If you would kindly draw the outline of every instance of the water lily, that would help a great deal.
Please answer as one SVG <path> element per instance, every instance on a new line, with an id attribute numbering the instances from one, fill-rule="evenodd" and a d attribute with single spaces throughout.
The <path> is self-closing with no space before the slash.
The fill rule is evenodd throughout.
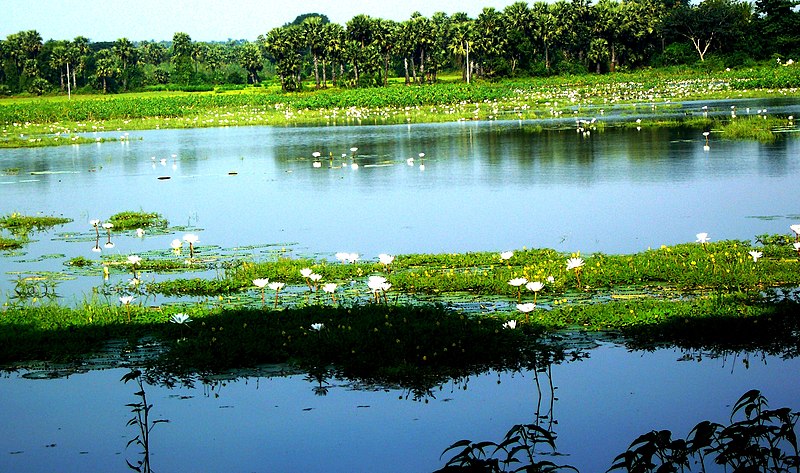
<path id="1" fill-rule="evenodd" d="M 518 292 L 518 304 L 521 300 L 521 286 L 525 285 L 528 282 L 526 278 L 522 277 L 518 277 L 520 278 L 514 278 L 508 281 L 508 284 L 512 286 L 517 288 Z"/>
<path id="2" fill-rule="evenodd" d="M 129 295 L 125 295 L 127 296 L 121 296 L 119 299 L 121 303 L 125 306 L 126 310 L 127 317 L 127 321 L 130 322 L 131 318 L 130 317 L 130 305 L 134 299 L 134 297 Z"/>
<path id="3" fill-rule="evenodd" d="M 320 331 L 324 328 L 324 324 L 322 323 L 315 323 L 311 325 L 311 329 L 319 332 Z"/>
<path id="4" fill-rule="evenodd" d="M 798 252 L 798 255 L 800 255 L 800 242 L 795 242 L 793 245 L 794 249 Z"/>
<path id="5" fill-rule="evenodd" d="M 179 239 L 173 239 L 171 243 L 171 248 L 177 253 L 179 253 L 182 247 L 182 241 Z"/>
<path id="6" fill-rule="evenodd" d="M 704 232 L 696 234 L 697 239 L 696 242 L 705 245 L 710 239 L 708 235 L 708 233 Z"/>
<path id="7" fill-rule="evenodd" d="M 394 260 L 395 258 L 394 256 L 383 253 L 378 255 L 379 262 L 384 265 L 387 271 L 390 271 L 389 266 Z"/>
<path id="8" fill-rule="evenodd" d="M 570 257 L 566 263 L 566 267 L 567 271 L 574 270 L 576 275 L 578 289 L 581 285 L 580 277 L 580 273 L 585 263 L 583 259 L 579 257 Z"/>
<path id="9" fill-rule="evenodd" d="M 313 290 L 316 291 L 318 286 L 319 281 L 322 279 L 322 275 L 315 273 L 313 273 L 309 275 L 308 279 L 312 282 L 313 282 Z"/>
<path id="10" fill-rule="evenodd" d="M 137 228 L 136 230 L 136 234 L 138 238 L 143 238 L 143 237 L 145 233 L 144 229 L 140 228 Z"/>
<path id="11" fill-rule="evenodd" d="M 757 260 L 763 256 L 763 253 L 759 251 L 753 250 L 748 252 L 751 257 L 753 258 L 753 263 L 757 262 Z"/>
<path id="12" fill-rule="evenodd" d="M 134 279 L 137 279 L 136 268 L 141 262 L 142 258 L 137 255 L 130 255 L 127 257 L 127 261 L 131 266 L 131 271 L 132 269 Z"/>
<path id="13" fill-rule="evenodd" d="M 193 258 L 194 246 L 198 241 L 199 243 L 199 237 L 195 234 L 185 234 L 183 237 L 183 241 L 187 242 L 189 244 L 190 254 L 190 259 Z"/>
<path id="14" fill-rule="evenodd" d="M 376 302 L 380 302 L 380 295 L 382 292 L 386 300 L 386 292 L 391 288 L 391 284 L 387 281 L 385 277 L 381 276 L 371 276 L 368 278 L 367 285 L 372 291 L 375 297 Z"/>
<path id="15" fill-rule="evenodd" d="M 509 260 L 512 256 L 513 258 L 514 253 L 513 251 L 505 251 L 500 253 L 500 259 L 504 261 Z"/>
<path id="16" fill-rule="evenodd" d="M 106 222 L 102 224 L 102 226 L 107 232 L 107 241 L 105 245 L 106 248 L 112 248 L 115 246 L 114 245 L 111 241 L 111 229 L 112 229 L 114 225 L 110 222 Z"/>
<path id="17" fill-rule="evenodd" d="M 181 325 L 191 322 L 191 319 L 187 314 L 183 313 L 176 313 L 171 317 L 170 322 L 175 323 Z"/>
<path id="18" fill-rule="evenodd" d="M 800 239 L 800 224 L 792 224 L 794 225 L 790 225 L 790 228 L 795 234 L 796 241 L 799 237 Z"/>
<path id="19" fill-rule="evenodd" d="M 517 321 L 515 320 L 510 320 L 506 322 L 503 325 L 504 328 L 513 329 L 515 329 L 517 325 Z"/>
<path id="20" fill-rule="evenodd" d="M 256 287 L 261 289 L 262 300 L 262 304 L 265 304 L 265 288 L 269 282 L 268 278 L 257 278 L 252 281 L 253 283 Z"/>
<path id="21" fill-rule="evenodd" d="M 281 289 L 285 286 L 285 283 L 279 282 L 271 282 L 268 287 L 273 290 L 275 291 L 275 307 L 277 307 L 278 303 L 279 291 L 280 293 Z"/>
<path id="22" fill-rule="evenodd" d="M 99 240 L 99 228 L 100 220 L 96 219 L 93 219 L 89 221 L 90 225 L 96 230 L 96 235 Z"/>
<path id="23" fill-rule="evenodd" d="M 326 283 L 326 284 L 322 286 L 322 290 L 327 293 L 331 295 L 332 300 L 335 305 L 336 303 L 335 292 L 337 288 L 337 284 L 335 283 Z"/>
<path id="24" fill-rule="evenodd" d="M 526 316 L 535 309 L 535 304 L 531 303 L 523 303 L 515 305 L 517 309 L 521 312 L 526 314 Z"/>

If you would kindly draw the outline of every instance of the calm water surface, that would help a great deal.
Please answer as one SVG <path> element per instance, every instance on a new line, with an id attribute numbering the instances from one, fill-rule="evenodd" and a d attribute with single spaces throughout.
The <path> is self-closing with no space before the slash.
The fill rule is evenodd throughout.
<path id="1" fill-rule="evenodd" d="M 513 424 L 534 422 L 538 411 L 546 428 L 552 419 L 560 456 L 546 457 L 559 464 L 571 464 L 584 473 L 602 472 L 639 435 L 654 429 L 670 429 L 676 437 L 685 437 L 701 419 L 728 424 L 731 406 L 745 391 L 757 386 L 770 401 L 770 407 L 800 407 L 800 365 L 797 359 L 786 361 L 770 356 L 750 355 L 748 367 L 742 361 L 744 355 L 677 362 L 684 354 L 674 349 L 632 353 L 617 345 L 602 342 L 585 360 L 552 367 L 553 393 L 546 376 L 540 373 L 541 399 L 532 373 L 489 373 L 458 383 L 449 383 L 433 391 L 433 396 L 415 402 L 406 391 L 392 389 L 362 390 L 340 380 L 330 380 L 327 396 L 314 395 L 315 383 L 298 376 L 244 379 L 208 386 L 167 388 L 145 385 L 148 401 L 152 403 L 151 420 L 168 419 L 169 423 L 155 425 L 149 446 L 153 471 L 306 471 L 310 472 L 349 471 L 430 472 L 444 465 L 439 458 L 444 448 L 461 439 L 500 441 Z M 117 369 L 88 372 L 59 380 L 28 380 L 13 372 L 0 380 L 4 400 L 0 420 L 7 435 L 0 436 L 0 471 L 128 471 L 125 460 L 135 463 L 141 456 L 136 445 L 126 449 L 126 443 L 136 435 L 136 428 L 125 424 L 131 416 L 127 403 L 137 402 L 135 384 L 119 382 L 127 370 Z"/>
<path id="2" fill-rule="evenodd" d="M 788 233 L 788 225 L 800 222 L 796 185 L 800 178 L 800 141 L 791 133 L 771 144 L 722 141 L 712 134 L 709 151 L 700 133 L 675 130 L 608 129 L 585 136 L 572 130 L 535 132 L 532 124 L 513 122 L 326 128 L 232 128 L 130 132 L 130 142 L 41 149 L 0 150 L 0 169 L 19 168 L 19 174 L 0 174 L 0 213 L 63 214 L 75 222 L 33 236 L 34 240 L 20 252 L 0 255 L 0 293 L 6 298 L 19 275 L 46 271 L 69 272 L 63 262 L 76 255 L 98 260 L 89 221 L 129 209 L 161 212 L 174 228 L 164 235 L 115 234 L 112 253 L 125 255 L 166 248 L 187 230 L 200 234 L 200 246 L 230 247 L 267 244 L 330 259 L 336 251 L 360 252 L 366 260 L 383 253 L 498 251 L 526 247 L 548 247 L 567 252 L 633 252 L 666 244 L 693 241 L 697 232 L 708 232 L 713 239 L 750 239 L 761 233 Z M 154 428 L 151 449 L 155 471 L 430 471 L 443 465 L 438 456 L 448 445 L 463 438 L 498 441 L 513 424 L 533 421 L 539 399 L 531 373 L 491 373 L 471 379 L 466 390 L 460 385 L 445 386 L 425 403 L 402 399 L 406 393 L 396 390 L 363 391 L 335 379 L 326 397 L 314 396 L 313 384 L 298 376 L 241 380 L 203 389 L 147 387 L 155 418 L 171 420 Z M 556 400 L 551 418 L 557 422 L 559 462 L 574 465 L 584 472 L 604 471 L 638 434 L 656 428 L 672 429 L 683 437 L 699 419 L 727 420 L 731 404 L 749 388 L 762 389 L 772 405 L 799 408 L 798 361 L 769 357 L 745 367 L 740 360 L 703 358 L 702 362 L 675 362 L 683 354 L 671 349 L 642 354 L 604 343 L 586 360 L 553 367 Z M 104 370 L 48 381 L 22 379 L 17 372 L 0 379 L 4 402 L 0 414 L 0 471 L 125 471 L 138 452 L 124 446 L 134 435 L 125 404 L 136 401 L 133 386 L 119 381 L 125 370 Z M 102 279 L 97 275 L 59 283 L 64 299 L 78 299 Z M 335 157 L 314 168 L 312 152 Z M 244 250 L 253 258 L 265 257 L 266 249 Z"/>

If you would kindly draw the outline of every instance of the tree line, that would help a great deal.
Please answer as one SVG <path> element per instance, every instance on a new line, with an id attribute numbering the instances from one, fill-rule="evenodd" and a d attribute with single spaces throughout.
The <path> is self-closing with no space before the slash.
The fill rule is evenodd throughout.
<path id="1" fill-rule="evenodd" d="M 279 81 L 284 92 L 300 90 L 304 80 L 312 80 L 314 88 L 386 86 L 390 77 L 402 77 L 406 84 L 435 83 L 440 72 L 460 72 L 463 81 L 592 72 L 601 73 L 640 68 L 700 63 L 708 67 L 739 66 L 769 58 L 787 59 L 800 52 L 800 0 L 704 0 L 693 5 L 687 0 L 583 0 L 559 0 L 553 3 L 520 1 L 500 10 L 488 6 L 474 19 L 463 13 L 434 13 L 430 18 L 417 13 L 400 22 L 358 14 L 344 25 L 330 22 L 324 14 L 309 13 L 259 36 L 255 41 L 196 42 L 185 32 L 176 32 L 170 42 L 132 41 L 125 37 L 112 42 L 93 42 L 81 35 L 71 40 L 44 40 L 36 30 L 20 31 L 0 41 L 0 94 L 67 92 L 120 92 L 172 85 L 188 88 L 225 84 L 258 84 L 267 77 Z"/>

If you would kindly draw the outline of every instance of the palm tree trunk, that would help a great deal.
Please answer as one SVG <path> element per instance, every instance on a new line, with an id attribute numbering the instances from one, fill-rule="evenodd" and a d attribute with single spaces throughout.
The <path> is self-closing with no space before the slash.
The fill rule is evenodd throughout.
<path id="1" fill-rule="evenodd" d="M 316 89 L 320 89 L 320 80 L 318 66 L 318 55 L 314 53 L 313 58 L 314 67 L 315 81 Z"/>
<path id="2" fill-rule="evenodd" d="M 404 57 L 404 61 L 405 79 L 405 85 L 410 85 L 409 69 L 408 64 L 408 57 Z"/>

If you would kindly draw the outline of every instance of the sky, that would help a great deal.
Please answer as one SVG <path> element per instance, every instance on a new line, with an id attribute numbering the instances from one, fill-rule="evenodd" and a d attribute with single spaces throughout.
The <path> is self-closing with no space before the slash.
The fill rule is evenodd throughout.
<path id="1" fill-rule="evenodd" d="M 194 41 L 225 41 L 229 39 L 255 40 L 260 34 L 265 34 L 271 29 L 292 21 L 299 15 L 307 13 L 323 13 L 332 21 L 343 25 L 358 14 L 399 21 L 407 20 L 415 10 L 427 17 L 440 10 L 446 13 L 465 12 L 474 19 L 484 7 L 494 7 L 500 11 L 517 0 L 389 0 L 367 1 L 329 0 L 230 0 L 226 1 L 192 0 L 0 0 L 0 39 L 4 39 L 10 34 L 32 29 L 39 32 L 43 39 L 70 40 L 77 36 L 85 36 L 93 42 L 110 41 L 125 37 L 132 41 L 153 40 L 171 40 L 175 32 L 186 32 Z"/>

